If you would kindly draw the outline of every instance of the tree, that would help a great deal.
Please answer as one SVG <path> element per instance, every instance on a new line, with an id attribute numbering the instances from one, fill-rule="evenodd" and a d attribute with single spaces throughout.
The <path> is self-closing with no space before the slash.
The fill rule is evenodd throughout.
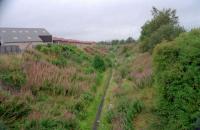
<path id="1" fill-rule="evenodd" d="M 128 37 L 126 41 L 126 43 L 135 43 L 135 41 L 132 37 Z"/>
<path id="2" fill-rule="evenodd" d="M 141 44 L 140 45 L 140 49 L 143 51 L 148 51 L 152 52 L 153 48 L 158 44 L 162 42 L 163 40 L 170 41 L 174 39 L 176 37 L 181 33 L 185 31 L 184 28 L 179 26 L 178 18 L 176 15 L 176 10 L 168 9 L 158 10 L 157 8 L 153 7 L 152 12 L 151 10 L 153 18 L 149 21 L 146 22 L 142 27 L 142 29 L 140 39 Z"/>

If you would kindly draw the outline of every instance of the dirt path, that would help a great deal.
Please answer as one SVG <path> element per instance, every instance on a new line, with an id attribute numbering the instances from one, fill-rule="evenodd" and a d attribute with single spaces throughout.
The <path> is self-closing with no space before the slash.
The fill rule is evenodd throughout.
<path id="1" fill-rule="evenodd" d="M 93 129 L 91 130 L 97 130 L 100 122 L 99 122 L 101 115 L 102 110 L 104 103 L 105 97 L 110 83 L 112 76 L 112 69 L 109 71 L 111 71 L 109 75 L 108 79 L 105 84 L 105 89 L 101 100 L 100 104 L 98 108 L 98 111 L 97 111 L 95 120 L 93 124 Z"/>

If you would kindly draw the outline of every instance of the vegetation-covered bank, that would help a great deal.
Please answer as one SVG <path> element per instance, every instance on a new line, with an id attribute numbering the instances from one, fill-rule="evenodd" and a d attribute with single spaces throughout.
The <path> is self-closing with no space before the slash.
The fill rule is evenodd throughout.
<path id="1" fill-rule="evenodd" d="M 127 45 L 112 46 L 113 56 L 112 58 L 114 66 L 113 67 L 113 76 L 105 99 L 105 103 L 103 111 L 99 129 L 102 130 L 123 130 L 144 129 L 150 128 L 152 123 L 157 119 L 153 113 L 155 104 L 155 100 L 156 96 L 155 89 L 152 84 L 153 83 L 152 78 L 152 74 L 151 55 L 148 53 L 140 53 L 138 49 L 138 45 L 131 44 Z"/>
<path id="2" fill-rule="evenodd" d="M 30 50 L 18 55 L 0 55 L 0 129 L 7 130 L 47 130 L 51 129 L 60 130 L 91 130 L 94 122 L 98 122 L 100 130 L 191 130 L 200 128 L 200 33 L 200 29 L 194 29 L 191 31 L 187 32 L 179 25 L 178 18 L 175 10 L 169 9 L 159 10 L 153 7 L 152 14 L 152 19 L 144 24 L 138 43 L 132 44 L 120 44 L 120 43 L 109 45 L 100 44 L 102 45 L 80 47 L 69 45 L 38 45 L 36 49 Z M 102 101 L 102 97 L 105 92 L 105 87 L 107 91 L 105 98 L 100 120 L 95 120 L 95 118 L 98 108 Z M 129 39 L 128 41 L 133 41 L 133 39 Z"/>
<path id="3" fill-rule="evenodd" d="M 92 107 L 97 107 L 98 105 L 97 99 L 101 93 L 100 91 L 105 78 L 106 71 L 109 67 L 109 63 L 106 59 L 106 50 L 96 46 L 88 51 L 87 47 L 82 49 L 74 46 L 68 45 L 63 46 L 59 45 L 49 45 L 47 46 L 37 46 L 36 50 L 31 50 L 19 55 L 4 55 L 0 56 L 0 77 L 2 89 L 0 93 L 0 126 L 10 129 L 28 129 L 26 130 L 35 129 L 41 130 L 48 129 L 82 129 L 82 123 L 91 116 L 90 110 L 93 111 Z M 94 56 L 92 50 L 96 52 Z M 90 125 L 92 126 L 93 121 Z"/>
<path id="4" fill-rule="evenodd" d="M 171 42 L 161 44 L 155 48 L 154 55 L 154 65 L 156 84 L 159 90 L 160 98 L 158 108 L 158 113 L 160 117 L 161 121 L 160 128 L 167 130 L 178 130 L 176 129 L 185 130 L 190 130 L 200 127 L 199 119 L 200 121 L 200 109 L 199 111 L 200 105 L 200 74 L 199 76 L 200 70 L 200 30 L 196 29 L 189 32 L 183 34 Z"/>

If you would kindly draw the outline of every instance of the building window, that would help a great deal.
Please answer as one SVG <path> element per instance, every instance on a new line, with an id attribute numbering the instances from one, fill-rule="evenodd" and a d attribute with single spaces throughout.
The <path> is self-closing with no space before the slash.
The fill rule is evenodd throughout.
<path id="1" fill-rule="evenodd" d="M 17 37 L 13 37 L 14 40 L 17 40 L 19 38 Z"/>
<path id="2" fill-rule="evenodd" d="M 27 38 L 28 39 L 30 39 L 28 40 L 32 39 L 29 35 Z"/>

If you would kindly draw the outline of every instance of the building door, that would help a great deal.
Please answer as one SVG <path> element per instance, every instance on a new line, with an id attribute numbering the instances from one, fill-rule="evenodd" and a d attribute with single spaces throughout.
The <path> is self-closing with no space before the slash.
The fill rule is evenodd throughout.
<path id="1" fill-rule="evenodd" d="M 2 44 L 2 40 L 0 36 L 0 47 Z"/>

